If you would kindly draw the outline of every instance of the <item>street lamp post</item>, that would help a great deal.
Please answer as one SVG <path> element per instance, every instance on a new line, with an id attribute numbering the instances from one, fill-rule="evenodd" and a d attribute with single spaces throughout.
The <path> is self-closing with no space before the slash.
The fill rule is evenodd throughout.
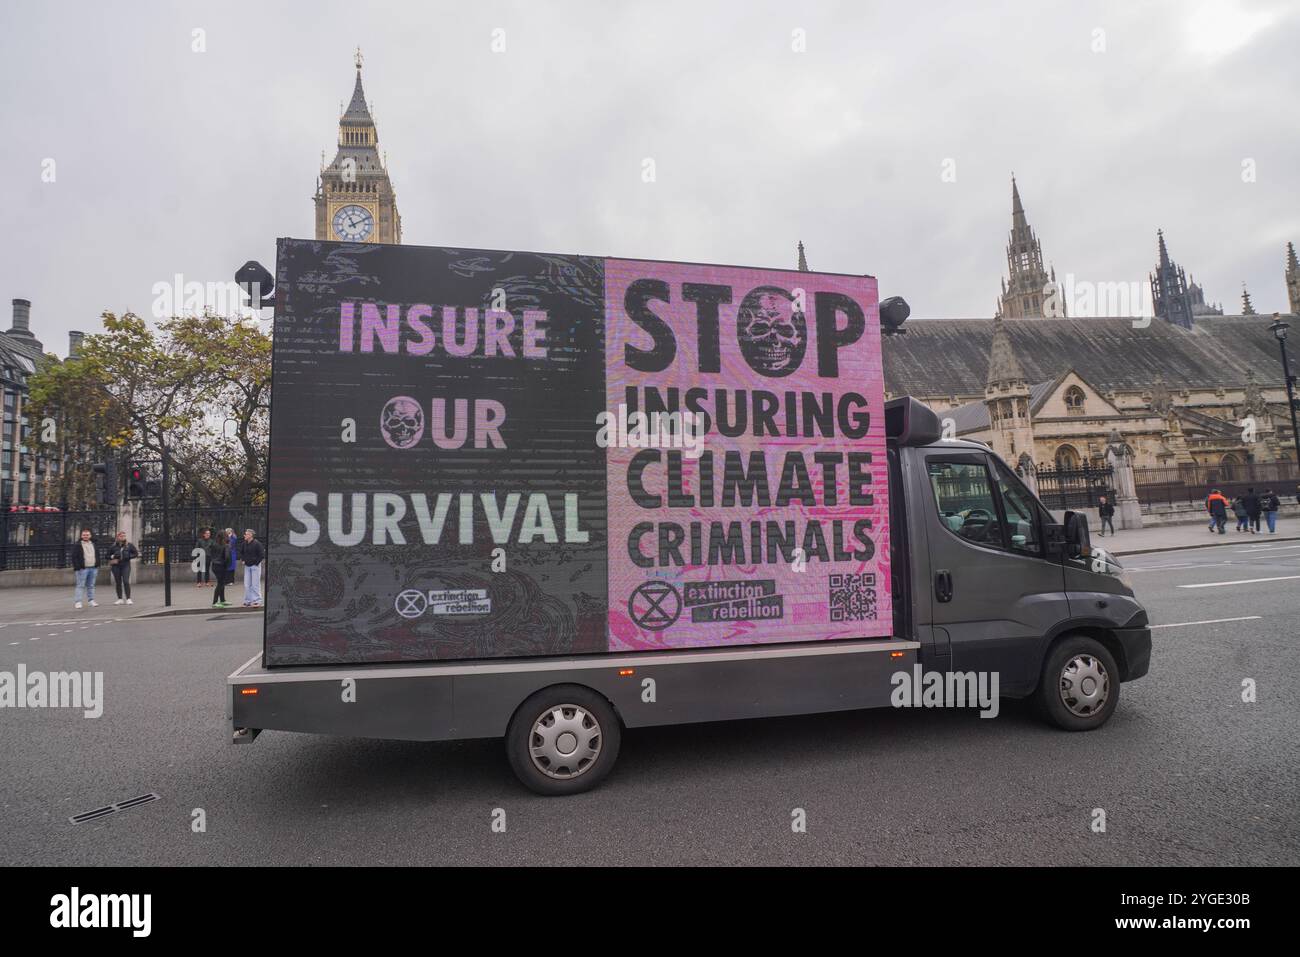
<path id="1" fill-rule="evenodd" d="M 1297 457 L 1297 465 L 1300 466 L 1300 430 L 1297 426 L 1297 402 L 1294 392 L 1294 386 L 1295 376 L 1291 373 L 1286 346 L 1289 324 L 1282 321 L 1279 314 L 1275 313 L 1270 328 L 1279 344 L 1287 393 L 1288 405 L 1292 425 L 1293 441 L 1295 445 Z"/>

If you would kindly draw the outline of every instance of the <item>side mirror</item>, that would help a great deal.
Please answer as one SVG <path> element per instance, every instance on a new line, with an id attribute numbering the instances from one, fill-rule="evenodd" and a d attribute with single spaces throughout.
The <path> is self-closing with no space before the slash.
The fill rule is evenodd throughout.
<path id="1" fill-rule="evenodd" d="M 1067 555 L 1071 558 L 1076 558 L 1090 554 L 1090 536 L 1087 518 L 1085 514 L 1071 511 L 1067 511 L 1064 516 L 1065 539 L 1068 545 Z"/>

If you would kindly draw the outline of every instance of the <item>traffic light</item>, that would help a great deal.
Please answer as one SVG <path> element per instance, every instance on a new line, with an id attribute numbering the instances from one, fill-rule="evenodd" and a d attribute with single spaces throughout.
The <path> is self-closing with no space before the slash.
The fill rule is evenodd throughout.
<path id="1" fill-rule="evenodd" d="M 115 459 L 109 458 L 106 462 L 93 464 L 93 469 L 97 499 L 100 505 L 118 505 L 118 465 Z"/>
<path id="2" fill-rule="evenodd" d="M 146 484 L 144 468 L 137 464 L 133 464 L 130 468 L 129 472 L 127 498 L 134 500 L 146 498 Z"/>

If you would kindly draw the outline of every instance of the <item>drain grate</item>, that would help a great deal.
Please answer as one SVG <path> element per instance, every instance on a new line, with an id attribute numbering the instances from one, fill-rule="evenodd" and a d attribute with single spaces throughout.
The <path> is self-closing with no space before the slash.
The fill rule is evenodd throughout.
<path id="1" fill-rule="evenodd" d="M 75 815 L 69 818 L 70 822 L 75 825 L 92 821 L 126 810 L 159 800 L 160 796 L 155 793 L 151 792 L 131 799 L 114 804 L 108 805 Z"/>

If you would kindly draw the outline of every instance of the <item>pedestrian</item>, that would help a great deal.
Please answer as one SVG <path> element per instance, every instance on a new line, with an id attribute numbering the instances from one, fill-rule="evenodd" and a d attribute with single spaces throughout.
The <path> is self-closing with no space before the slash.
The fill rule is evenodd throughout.
<path id="1" fill-rule="evenodd" d="M 262 600 L 259 588 L 260 584 L 261 568 L 265 553 L 262 543 L 256 539 L 253 529 L 247 529 L 239 549 L 240 558 L 244 563 L 244 598 L 243 605 L 247 607 L 261 607 Z"/>
<path id="2" fill-rule="evenodd" d="M 129 542 L 125 531 L 118 531 L 114 544 L 109 547 L 108 556 L 116 593 L 115 605 L 133 604 L 131 596 L 131 562 L 139 557 L 139 552 L 135 545 Z"/>
<path id="3" fill-rule="evenodd" d="M 92 531 L 88 528 L 83 528 L 80 533 L 80 539 L 72 548 L 71 561 L 75 576 L 74 599 L 74 607 L 80 610 L 83 606 L 83 593 L 91 607 L 96 607 L 97 603 L 94 599 L 99 557 L 97 548 L 92 538 Z"/>
<path id="4" fill-rule="evenodd" d="M 1237 521 L 1236 529 L 1238 532 L 1245 531 L 1248 526 L 1248 514 L 1244 502 L 1243 496 L 1236 496 L 1232 502 L 1232 508 Z"/>
<path id="5" fill-rule="evenodd" d="M 212 603 L 214 607 L 222 608 L 229 607 L 224 589 L 231 579 L 228 566 L 231 547 L 226 532 L 218 533 L 214 543 L 212 560 L 215 576 L 215 583 L 214 594 Z"/>
<path id="6" fill-rule="evenodd" d="M 239 540 L 233 529 L 228 527 L 224 530 L 229 550 L 229 556 L 227 568 L 227 584 L 232 584 L 236 576 L 237 570 L 238 552 Z"/>
<path id="7" fill-rule="evenodd" d="M 1249 528 L 1252 534 L 1260 532 L 1261 503 L 1260 496 L 1256 494 L 1254 488 L 1250 487 L 1243 498 L 1243 502 L 1249 522 Z"/>
<path id="8" fill-rule="evenodd" d="M 1106 495 L 1099 496 L 1100 537 L 1105 537 L 1105 528 L 1109 525 L 1112 536 L 1116 533 L 1113 524 L 1114 506 L 1108 500 Z"/>
<path id="9" fill-rule="evenodd" d="M 1265 516 L 1270 534 L 1276 534 L 1277 515 L 1280 508 L 1280 499 L 1271 488 L 1267 488 L 1261 499 L 1261 507 Z"/>
<path id="10" fill-rule="evenodd" d="M 204 527 L 200 532 L 196 547 L 202 554 L 198 556 L 200 563 L 200 570 L 196 571 L 196 578 L 195 587 L 208 587 L 212 586 L 211 575 L 211 554 L 214 543 L 212 537 L 212 529 Z"/>
<path id="11" fill-rule="evenodd" d="M 1219 489 L 1213 489 L 1206 501 L 1206 506 L 1211 518 L 1211 533 L 1217 529 L 1219 534 L 1225 534 L 1225 528 L 1228 505 L 1228 501 Z"/>

